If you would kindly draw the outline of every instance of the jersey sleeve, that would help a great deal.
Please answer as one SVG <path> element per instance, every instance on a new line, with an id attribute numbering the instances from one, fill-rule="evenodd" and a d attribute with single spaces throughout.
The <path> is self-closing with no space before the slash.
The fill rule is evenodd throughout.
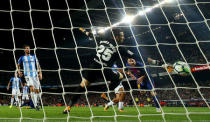
<path id="1" fill-rule="evenodd" d="M 18 60 L 18 64 L 21 64 L 22 62 L 22 55 Z"/>
<path id="2" fill-rule="evenodd" d="M 135 58 L 135 57 L 134 53 L 126 48 L 122 47 L 121 48 L 120 46 L 119 51 L 123 57 L 130 58 Z"/>

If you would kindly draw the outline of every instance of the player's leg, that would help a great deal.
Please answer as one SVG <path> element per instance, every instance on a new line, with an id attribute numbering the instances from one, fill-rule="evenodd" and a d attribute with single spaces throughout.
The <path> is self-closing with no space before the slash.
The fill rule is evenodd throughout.
<path id="1" fill-rule="evenodd" d="M 82 81 L 81 81 L 79 86 L 78 86 L 74 92 L 79 93 L 84 92 L 86 87 L 88 87 L 89 86 L 91 82 L 95 81 L 97 78 L 101 76 L 101 71 L 100 69 L 98 70 L 85 70 L 82 72 L 83 78 L 82 76 Z M 71 99 L 67 105 L 63 113 L 66 114 L 70 111 L 71 107 L 76 103 L 82 94 L 72 94 L 71 97 Z M 101 67 L 96 65 L 99 65 L 94 63 L 90 66 L 93 68 L 95 67 L 96 68 Z"/>
<path id="2" fill-rule="evenodd" d="M 106 69 L 104 70 L 104 74 L 105 76 L 107 81 L 111 81 L 111 83 L 109 85 L 109 89 L 112 90 L 113 90 L 118 87 L 118 86 L 121 82 L 121 81 L 124 77 L 124 75 L 122 73 L 118 72 L 114 72 L 110 69 Z"/>
<path id="3" fill-rule="evenodd" d="M 36 104 L 35 108 L 38 112 L 39 110 L 40 109 L 38 104 L 39 102 L 38 103 L 39 99 L 41 101 L 40 89 L 39 91 L 40 87 L 40 83 L 38 77 L 33 77 L 32 81 L 33 79 L 34 91 L 35 94 L 34 95 L 34 100 Z"/>
<path id="4" fill-rule="evenodd" d="M 151 91 L 151 94 L 153 99 L 156 106 L 156 110 L 157 112 L 161 112 L 160 106 L 159 103 L 159 97 L 157 96 L 155 92 Z"/>
<path id="5" fill-rule="evenodd" d="M 16 93 L 16 89 L 12 88 L 12 94 L 10 107 L 11 109 L 12 107 L 13 106 Z"/>
<path id="6" fill-rule="evenodd" d="M 12 108 L 14 101 L 14 95 L 12 95 L 11 100 L 10 107 L 8 108 Z"/>
<path id="7" fill-rule="evenodd" d="M 29 84 L 30 93 L 31 99 L 33 103 L 35 109 L 37 106 L 37 97 L 36 97 L 34 88 L 32 80 L 31 80 Z"/>
<path id="8" fill-rule="evenodd" d="M 159 103 L 159 99 L 155 92 L 152 91 L 150 92 L 154 101 L 156 107 L 156 111 L 158 112 L 162 112 L 161 111 Z M 152 89 L 152 85 L 151 84 L 152 82 L 154 87 L 154 81 L 152 77 L 150 77 L 151 83 L 148 78 L 147 81 L 148 79 L 147 83 L 146 81 L 147 89 L 151 90 Z"/>
<path id="9" fill-rule="evenodd" d="M 21 96 L 20 89 L 17 89 L 17 99 L 18 107 L 22 106 L 21 105 Z"/>
<path id="10" fill-rule="evenodd" d="M 38 100 L 38 89 L 34 88 L 34 104 L 35 102 L 34 106 L 37 111 L 39 111 Z"/>
<path id="11" fill-rule="evenodd" d="M 19 99 L 18 101 L 18 95 L 16 94 L 14 98 L 15 98 L 15 106 L 18 107 L 18 103 Z"/>
<path id="12" fill-rule="evenodd" d="M 124 102 L 125 95 L 124 88 L 123 87 L 119 89 L 119 93 L 120 91 L 119 96 L 119 104 L 118 102 L 119 106 L 118 104 L 118 110 L 121 112 L 123 112 Z"/>
<path id="13" fill-rule="evenodd" d="M 24 98 L 25 102 L 24 100 L 24 105 L 29 105 L 30 101 L 28 93 L 26 96 L 25 94 L 25 100 Z"/>
<path id="14" fill-rule="evenodd" d="M 104 111 L 107 111 L 109 107 L 119 102 L 119 93 L 116 93 L 116 95 L 114 99 L 111 100 L 113 101 L 111 101 L 106 104 L 105 103 Z"/>
<path id="15" fill-rule="evenodd" d="M 28 87 L 29 85 L 31 99 L 34 105 L 35 108 L 37 105 L 36 101 L 35 100 L 36 98 L 34 88 L 33 79 L 29 76 L 25 76 L 25 80 L 27 84 Z"/>
<path id="16" fill-rule="evenodd" d="M 18 106 L 21 107 L 21 103 L 22 99 L 21 101 L 21 96 L 18 96 Z"/>
<path id="17" fill-rule="evenodd" d="M 19 101 L 18 96 L 18 89 L 14 88 L 13 91 L 13 95 L 15 100 L 15 104 L 17 108 L 17 106 Z"/>
<path id="18" fill-rule="evenodd" d="M 105 105 L 104 109 L 106 112 L 108 108 L 110 108 L 108 107 L 117 103 L 119 103 L 120 100 L 121 101 L 119 110 L 123 108 L 121 108 L 122 106 L 121 105 L 123 104 L 122 101 L 123 101 L 124 97 L 124 88 L 122 84 L 120 84 L 114 89 L 116 96 L 112 101 L 109 102 L 109 103 Z"/>
<path id="19" fill-rule="evenodd" d="M 71 100 L 69 101 L 68 106 L 67 105 L 63 113 L 66 114 L 69 112 L 70 112 L 72 106 L 77 102 L 81 95 L 82 94 L 72 94 L 71 96 Z M 89 84 L 90 84 L 88 80 L 84 78 L 83 77 L 79 87 L 76 88 L 75 92 L 79 93 L 77 92 L 83 92 L 85 89 L 86 86 L 87 88 Z"/>
<path id="20" fill-rule="evenodd" d="M 109 100 L 109 98 L 105 95 L 107 94 L 103 93 L 101 95 L 101 99 L 102 97 L 104 101 L 105 100 L 107 103 Z"/>
<path id="21" fill-rule="evenodd" d="M 124 77 L 122 73 L 118 72 L 114 72 L 110 69 L 106 69 L 105 71 L 104 69 L 104 75 L 105 73 L 106 80 L 111 81 L 111 83 L 109 85 L 109 89 L 111 90 L 115 90 L 116 97 L 111 101 L 107 104 L 105 106 L 104 110 L 106 111 L 109 107 L 110 106 L 114 104 L 116 100 L 116 103 L 120 102 L 119 101 L 119 90 L 121 87 L 120 82 Z M 105 85 L 104 87 L 106 87 Z"/>
<path id="22" fill-rule="evenodd" d="M 34 88 L 31 84 L 31 86 L 29 86 L 30 91 L 31 99 L 33 103 L 35 108 L 36 108 L 37 104 L 37 98 L 35 94 Z"/>
<path id="23" fill-rule="evenodd" d="M 26 101 L 26 99 L 25 101 L 26 97 L 23 93 L 22 98 L 22 100 L 21 107 L 25 105 Z"/>

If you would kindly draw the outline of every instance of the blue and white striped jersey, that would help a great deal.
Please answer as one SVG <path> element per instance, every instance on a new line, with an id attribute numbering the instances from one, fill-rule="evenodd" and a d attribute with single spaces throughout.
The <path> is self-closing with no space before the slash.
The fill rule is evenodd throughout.
<path id="1" fill-rule="evenodd" d="M 37 75 L 37 71 L 36 64 L 38 64 L 38 59 L 35 59 L 37 58 L 33 55 L 28 55 L 30 56 L 21 56 L 18 61 L 18 65 L 19 64 L 23 63 L 24 75 L 25 76 L 36 77 Z"/>
<path id="2" fill-rule="evenodd" d="M 29 87 L 27 86 L 23 86 L 23 95 L 27 95 L 29 91 Z"/>
<path id="3" fill-rule="evenodd" d="M 17 89 L 21 88 L 20 87 L 21 79 L 17 77 L 12 77 L 10 80 L 11 83 L 12 81 L 12 88 Z"/>

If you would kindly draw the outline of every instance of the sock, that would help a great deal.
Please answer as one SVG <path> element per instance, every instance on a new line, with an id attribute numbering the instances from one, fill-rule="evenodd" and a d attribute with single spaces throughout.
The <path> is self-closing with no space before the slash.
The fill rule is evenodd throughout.
<path id="1" fill-rule="evenodd" d="M 156 106 L 156 108 L 160 108 L 159 103 L 158 105 L 158 101 L 156 101 L 158 100 L 158 96 L 156 95 L 157 100 L 155 98 L 155 96 L 152 96 L 155 104 Z"/>
<path id="2" fill-rule="evenodd" d="M 38 105 L 42 104 L 40 102 L 41 98 L 40 97 L 40 93 L 37 93 L 35 94 L 37 98 L 37 105 Z"/>
<path id="3" fill-rule="evenodd" d="M 24 106 L 25 105 L 25 101 L 23 99 L 22 101 L 22 105 L 20 106 Z"/>
<path id="4" fill-rule="evenodd" d="M 22 105 L 25 103 L 23 99 L 22 101 Z"/>
<path id="5" fill-rule="evenodd" d="M 107 105 L 108 107 L 114 104 L 114 102 L 110 101 Z"/>
<path id="6" fill-rule="evenodd" d="M 38 100 L 41 101 L 41 93 L 38 93 Z"/>
<path id="7" fill-rule="evenodd" d="M 11 98 L 11 104 L 10 104 L 12 107 L 14 100 L 14 98 Z"/>
<path id="8" fill-rule="evenodd" d="M 42 109 L 43 102 L 42 104 L 42 97 L 41 99 L 42 94 L 40 93 L 38 93 L 39 102 Z"/>
<path id="9" fill-rule="evenodd" d="M 69 102 L 68 106 L 72 107 L 78 100 L 82 94 L 74 94 L 70 95 L 72 96 L 70 101 Z M 79 92 L 81 92 L 85 90 L 85 88 L 83 88 L 80 86 L 78 87 L 76 87 L 78 88 L 74 91 L 78 93 Z"/>
<path id="10" fill-rule="evenodd" d="M 18 102 L 19 106 L 21 106 L 22 102 L 22 100 L 21 99 L 17 99 L 19 100 L 19 104 Z"/>
<path id="11" fill-rule="evenodd" d="M 17 96 L 17 105 L 20 106 L 21 105 L 21 101 Z"/>
<path id="12" fill-rule="evenodd" d="M 37 93 L 34 93 L 34 101 L 37 107 L 38 104 L 37 103 L 38 97 Z"/>
<path id="13" fill-rule="evenodd" d="M 35 99 L 35 93 L 33 92 L 31 92 L 31 98 L 34 105 L 35 108 L 37 105 Z"/>
<path id="14" fill-rule="evenodd" d="M 15 104 L 17 107 L 19 100 L 17 96 L 15 96 L 15 97 L 15 102 L 16 100 Z"/>
<path id="15" fill-rule="evenodd" d="M 118 105 L 118 110 L 123 109 L 123 103 L 125 102 L 119 102 Z"/>

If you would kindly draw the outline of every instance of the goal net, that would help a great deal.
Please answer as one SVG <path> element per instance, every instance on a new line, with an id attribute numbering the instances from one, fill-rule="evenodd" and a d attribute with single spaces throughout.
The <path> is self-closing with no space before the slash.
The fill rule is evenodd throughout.
<path id="1" fill-rule="evenodd" d="M 210 80 L 209 76 L 210 70 L 210 9 L 210 0 L 79 0 L 75 1 L 71 0 L 0 0 L 0 34 L 1 38 L 0 45 L 0 75 L 1 79 L 0 86 L 0 121 L 44 121 L 49 122 L 56 121 L 164 121 L 206 121 L 210 120 Z M 126 95 L 123 101 L 124 112 L 119 111 L 117 105 L 113 105 L 106 111 L 103 110 L 106 103 L 101 97 L 101 93 L 105 93 L 110 101 L 115 97 L 115 91 L 107 88 L 107 90 L 100 90 L 104 85 L 108 86 L 111 81 L 107 81 L 103 73 L 103 68 L 99 69 L 102 71 L 101 78 L 95 82 L 91 83 L 89 87 L 85 88 L 85 92 L 75 92 L 76 88 L 80 85 L 84 70 L 95 70 L 90 67 L 98 47 L 96 37 L 98 33 L 112 32 L 112 28 L 119 28 L 124 31 L 125 41 L 121 44 L 117 44 L 116 48 L 126 48 L 133 52 L 136 56 L 135 60 L 145 64 L 141 67 L 133 67 L 139 69 L 144 69 L 147 75 L 152 75 L 147 79 L 150 83 L 154 82 L 151 89 L 139 89 L 137 85 L 137 80 L 124 73 L 130 68 L 126 65 L 128 60 L 119 53 L 119 68 L 123 70 L 125 77 L 122 81 Z M 41 99 L 37 101 L 40 106 L 40 111 L 33 110 L 33 104 L 29 94 L 29 102 L 21 107 L 15 107 L 15 102 L 22 104 L 24 100 L 15 100 L 19 96 L 12 94 L 12 82 L 8 88 L 10 79 L 17 70 L 18 59 L 24 55 L 24 50 L 23 45 L 30 45 L 30 51 L 31 55 L 35 55 L 39 61 L 43 77 L 40 81 L 40 87 Z M 191 71 L 189 76 L 181 76 L 177 74 L 168 72 L 167 68 L 160 65 L 153 65 L 147 62 L 146 56 L 164 63 L 165 64 L 172 64 L 179 60 L 185 62 L 190 66 Z M 67 114 L 62 113 L 65 108 L 68 104 L 73 94 L 82 94 L 78 101 L 72 108 L 71 112 Z M 81 28 L 94 34 L 91 39 L 80 31 Z M 15 97 L 13 108 L 9 108 L 12 95 Z M 155 103 L 160 106 L 160 112 L 156 111 Z M 156 93 L 156 97 L 152 97 L 151 92 Z M 26 82 L 23 75 L 22 82 Z M 22 87 L 20 91 L 22 95 Z M 23 71 L 22 64 L 21 71 Z"/>

